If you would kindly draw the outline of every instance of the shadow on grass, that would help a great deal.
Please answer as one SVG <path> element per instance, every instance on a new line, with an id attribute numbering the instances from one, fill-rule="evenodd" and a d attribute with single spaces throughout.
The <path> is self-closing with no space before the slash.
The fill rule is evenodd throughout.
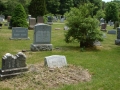
<path id="1" fill-rule="evenodd" d="M 90 51 L 96 51 L 94 52 L 99 51 L 101 50 L 101 47 L 93 47 L 85 48 L 81 48 L 78 46 L 58 46 L 54 48 L 53 49 L 53 50 L 64 51 L 80 51 L 81 52 L 88 51 L 92 52 Z"/>

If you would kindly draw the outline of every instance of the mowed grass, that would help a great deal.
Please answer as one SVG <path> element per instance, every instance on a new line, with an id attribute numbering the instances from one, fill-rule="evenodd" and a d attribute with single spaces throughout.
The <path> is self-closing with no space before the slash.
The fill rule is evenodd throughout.
<path id="1" fill-rule="evenodd" d="M 28 50 L 25 53 L 27 57 L 27 64 L 38 64 L 44 62 L 44 57 L 51 55 L 65 55 L 67 60 L 68 65 L 69 64 L 73 64 L 77 66 L 81 66 L 85 69 L 89 69 L 88 70 L 92 76 L 92 77 L 91 81 L 87 82 L 80 83 L 75 85 L 67 85 L 61 86 L 56 90 L 120 90 L 120 46 L 115 45 L 115 43 L 116 35 L 108 34 L 106 33 L 108 32 L 104 32 L 106 35 L 106 37 L 102 43 L 101 41 L 102 46 L 97 48 L 98 49 L 92 48 L 87 48 L 82 52 L 79 47 L 79 43 L 78 42 L 68 43 L 70 44 L 65 43 L 64 38 L 64 33 L 65 31 L 63 30 L 64 26 L 64 24 L 58 24 L 60 23 L 51 25 L 52 29 L 51 43 L 53 44 L 53 50 L 51 51 L 44 51 L 34 52 L 30 51 L 30 46 L 32 42 L 33 44 L 33 30 L 29 30 L 28 35 L 30 38 L 30 40 L 9 40 L 9 39 L 12 35 L 12 31 L 5 26 L 2 27 L 2 29 L 0 29 L 0 58 L 1 56 L 0 64 L 2 60 L 2 56 L 7 53 L 10 53 L 14 55 L 18 52 L 24 50 Z M 10 90 L 9 87 L 7 87 L 5 88 L 0 85 L 0 90 Z M 113 26 L 107 26 L 107 30 L 112 30 L 113 28 Z M 60 28 L 60 30 L 55 30 L 55 28 Z"/>

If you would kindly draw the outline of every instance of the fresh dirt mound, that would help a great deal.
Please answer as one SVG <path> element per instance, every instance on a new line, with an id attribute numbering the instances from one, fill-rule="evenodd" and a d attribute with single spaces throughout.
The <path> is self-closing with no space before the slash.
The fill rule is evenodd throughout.
<path id="1" fill-rule="evenodd" d="M 63 85 L 68 84 L 66 85 L 73 84 L 77 84 L 79 82 L 86 82 L 91 80 L 91 76 L 88 71 L 89 70 L 86 70 L 79 66 L 69 65 L 65 67 L 59 68 L 48 68 L 43 65 L 44 64 L 41 64 L 37 65 L 29 65 L 29 71 L 26 73 L 18 76 L 14 78 L 2 81 L 0 84 L 1 87 L 8 87 L 12 90 L 14 89 L 17 90 L 22 90 L 26 89 L 35 90 L 47 90 L 49 88 L 54 88 Z"/>

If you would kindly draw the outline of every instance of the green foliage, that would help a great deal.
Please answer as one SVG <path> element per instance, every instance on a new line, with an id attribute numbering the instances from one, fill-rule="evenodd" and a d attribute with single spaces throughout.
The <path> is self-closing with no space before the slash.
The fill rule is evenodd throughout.
<path id="1" fill-rule="evenodd" d="M 46 7 L 45 0 L 32 0 L 30 3 L 29 8 L 28 6 L 29 12 L 32 16 L 36 18 L 38 16 L 44 16 L 46 11 Z"/>
<path id="2" fill-rule="evenodd" d="M 73 7 L 73 0 L 60 0 L 60 1 L 59 14 L 62 14 L 62 16 L 65 12 L 70 11 L 70 8 Z"/>
<path id="3" fill-rule="evenodd" d="M 60 4 L 59 0 L 46 0 L 47 10 L 49 12 L 55 14 L 59 12 L 59 8 Z"/>
<path id="4" fill-rule="evenodd" d="M 106 21 L 108 22 L 110 20 L 114 22 L 119 20 L 119 15 L 118 6 L 116 2 L 108 2 L 105 10 L 106 12 Z"/>
<path id="5" fill-rule="evenodd" d="M 83 42 L 83 43 L 87 42 L 87 45 L 85 46 L 88 46 L 92 44 L 94 44 L 92 43 L 96 40 L 102 41 L 103 39 L 102 40 L 102 35 L 101 31 L 97 29 L 98 27 L 98 20 L 95 18 L 91 18 L 90 15 L 89 6 L 91 6 L 90 2 L 89 4 L 86 4 L 82 5 L 78 8 L 72 8 L 70 12 L 66 14 L 67 18 L 67 22 L 66 24 L 69 28 L 69 29 L 65 34 L 65 41 L 68 43 L 73 41 L 76 40 L 79 42 Z"/>
<path id="6" fill-rule="evenodd" d="M 98 13 L 94 16 L 98 19 L 99 21 L 100 19 L 101 18 L 105 18 L 105 13 L 102 9 L 96 12 Z"/>
<path id="7" fill-rule="evenodd" d="M 6 8 L 4 3 L 0 0 L 0 14 L 2 14 L 5 10 Z"/>
<path id="8" fill-rule="evenodd" d="M 28 27 L 27 20 L 26 21 L 27 17 L 25 11 L 22 5 L 20 4 L 18 4 L 15 9 L 14 11 L 11 19 L 11 23 L 12 27 Z"/>

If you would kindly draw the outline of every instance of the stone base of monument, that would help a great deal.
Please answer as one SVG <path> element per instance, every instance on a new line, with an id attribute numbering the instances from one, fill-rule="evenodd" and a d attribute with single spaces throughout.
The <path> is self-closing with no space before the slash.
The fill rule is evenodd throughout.
<path id="1" fill-rule="evenodd" d="M 1 79 L 7 77 L 18 75 L 26 71 L 28 71 L 28 67 L 22 67 L 20 68 L 7 69 L 5 70 L 0 69 L 0 77 Z"/>
<path id="2" fill-rule="evenodd" d="M 31 51 L 52 51 L 52 44 L 31 44 Z"/>
<path id="3" fill-rule="evenodd" d="M 120 39 L 116 39 L 115 42 L 116 45 L 120 45 Z"/>
<path id="4" fill-rule="evenodd" d="M 8 39 L 13 40 L 19 40 L 23 39 L 26 40 L 30 40 L 29 36 L 28 38 L 13 38 L 11 37 Z"/>

